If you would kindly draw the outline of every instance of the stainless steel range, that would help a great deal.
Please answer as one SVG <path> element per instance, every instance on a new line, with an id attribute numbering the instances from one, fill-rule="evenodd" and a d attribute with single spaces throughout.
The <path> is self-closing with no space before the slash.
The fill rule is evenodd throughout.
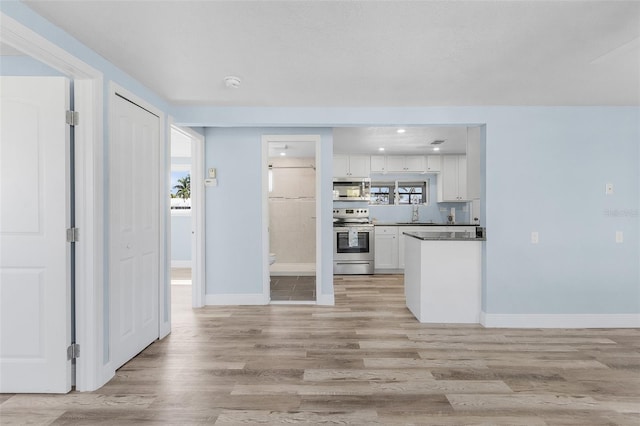
<path id="1" fill-rule="evenodd" d="M 334 274 L 373 274 L 374 270 L 374 226 L 369 222 L 369 208 L 338 208 L 333 210 L 334 224 Z"/>

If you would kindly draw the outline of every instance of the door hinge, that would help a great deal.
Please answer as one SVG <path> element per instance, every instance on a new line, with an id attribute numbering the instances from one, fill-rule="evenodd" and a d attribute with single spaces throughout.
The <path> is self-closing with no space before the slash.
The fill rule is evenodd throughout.
<path id="1" fill-rule="evenodd" d="M 68 228 L 66 231 L 66 236 L 67 242 L 71 242 L 70 243 L 79 241 L 79 228 Z"/>
<path id="2" fill-rule="evenodd" d="M 66 111 L 66 123 L 71 126 L 77 126 L 79 123 L 79 112 L 75 111 Z"/>
<path id="3" fill-rule="evenodd" d="M 80 357 L 80 345 L 76 343 L 74 343 L 67 347 L 67 359 L 69 360 L 76 359 Z"/>

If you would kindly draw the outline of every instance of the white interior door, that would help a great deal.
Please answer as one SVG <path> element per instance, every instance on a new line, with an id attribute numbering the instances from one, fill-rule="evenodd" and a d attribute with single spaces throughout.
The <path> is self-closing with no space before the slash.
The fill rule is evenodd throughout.
<path id="1" fill-rule="evenodd" d="M 70 249 L 66 239 L 69 211 L 69 129 L 65 122 L 65 114 L 69 105 L 69 80 L 63 77 L 0 77 L 1 118 L 0 155 L 0 392 L 65 393 L 71 389 L 71 362 L 67 358 L 67 347 L 71 343 L 70 294 Z"/>
<path id="2" fill-rule="evenodd" d="M 110 139 L 109 175 L 110 231 L 110 301 L 112 360 L 116 369 L 157 339 L 159 335 L 158 300 L 159 250 L 159 205 L 160 181 L 159 177 L 160 121 L 158 117 L 115 94 L 112 117 L 112 135 Z"/>

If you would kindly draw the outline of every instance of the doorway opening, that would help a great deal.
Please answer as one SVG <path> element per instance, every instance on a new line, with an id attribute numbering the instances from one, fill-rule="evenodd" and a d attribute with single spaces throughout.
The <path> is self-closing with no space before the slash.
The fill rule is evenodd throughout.
<path id="1" fill-rule="evenodd" d="M 203 240 L 200 235 L 203 229 L 203 203 L 202 196 L 203 168 L 202 163 L 204 147 L 204 138 L 190 129 L 179 127 L 172 124 L 170 143 L 170 181 L 168 190 L 170 198 L 170 282 L 172 306 L 189 304 L 193 307 L 202 307 L 204 303 L 203 263 L 201 258 L 203 254 Z M 191 303 L 186 302 L 190 299 Z"/>
<path id="2" fill-rule="evenodd" d="M 267 183 L 264 196 L 263 206 L 266 218 L 265 223 L 267 228 L 266 251 L 268 262 L 265 291 L 269 296 L 270 303 L 303 304 L 316 304 L 320 280 L 317 273 L 319 263 L 318 213 L 319 205 L 317 199 L 319 180 L 317 163 L 320 137 L 316 135 L 297 136 L 265 136 L 263 149 Z"/>

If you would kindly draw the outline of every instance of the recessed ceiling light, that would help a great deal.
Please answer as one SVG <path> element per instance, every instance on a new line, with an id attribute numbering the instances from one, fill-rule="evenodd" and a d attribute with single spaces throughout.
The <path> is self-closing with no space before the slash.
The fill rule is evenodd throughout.
<path id="1" fill-rule="evenodd" d="M 434 146 L 433 151 L 438 151 L 441 149 L 439 147 L 435 147 Z"/>
<path id="2" fill-rule="evenodd" d="M 405 129 L 399 128 L 401 129 L 397 129 L 397 133 L 405 133 L 406 131 Z"/>
<path id="3" fill-rule="evenodd" d="M 285 152 L 281 152 L 280 155 L 281 156 L 286 156 L 286 153 Z"/>
<path id="4" fill-rule="evenodd" d="M 386 149 L 383 147 L 378 148 L 379 151 L 383 151 Z"/>

